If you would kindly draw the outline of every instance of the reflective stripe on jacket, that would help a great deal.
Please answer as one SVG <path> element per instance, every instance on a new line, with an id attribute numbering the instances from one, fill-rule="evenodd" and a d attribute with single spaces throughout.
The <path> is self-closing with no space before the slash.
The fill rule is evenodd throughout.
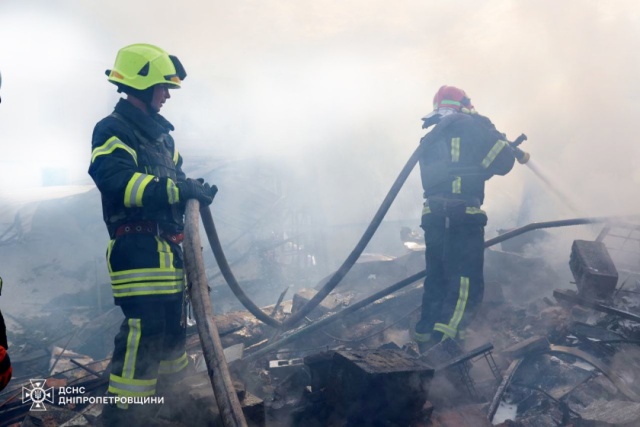
<path id="1" fill-rule="evenodd" d="M 168 232 L 179 232 L 183 227 L 183 207 L 180 203 L 176 182 L 186 178 L 182 170 L 182 159 L 169 132 L 174 127 L 160 115 L 150 117 L 122 98 L 116 106 L 114 113 L 100 121 L 95 127 L 93 132 L 91 161 L 89 172 L 101 193 L 104 219 L 112 239 L 118 226 L 127 223 L 142 221 L 154 221 L 160 223 Z"/>
<path id="2" fill-rule="evenodd" d="M 435 196 L 467 199 L 476 197 L 482 205 L 484 197 L 484 183 L 494 175 L 504 175 L 512 169 L 515 159 L 513 152 L 507 148 L 505 136 L 498 131 L 487 117 L 458 113 L 445 116 L 421 141 L 424 148 L 419 162 L 425 198 Z"/>

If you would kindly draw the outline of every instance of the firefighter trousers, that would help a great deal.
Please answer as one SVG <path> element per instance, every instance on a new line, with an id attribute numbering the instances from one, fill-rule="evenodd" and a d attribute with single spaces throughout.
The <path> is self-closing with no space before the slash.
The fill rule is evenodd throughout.
<path id="1" fill-rule="evenodd" d="M 142 397 L 155 395 L 159 377 L 172 376 L 181 372 L 187 367 L 188 361 L 185 349 L 186 339 L 186 328 L 181 324 L 182 312 L 182 299 L 174 297 L 165 302 L 151 301 L 144 297 L 139 297 L 136 302 L 129 302 L 120 305 L 125 317 L 119 332 L 115 337 L 109 388 L 109 393 L 121 396 Z M 126 409 L 126 405 L 120 405 L 120 409 Z"/>
<path id="2" fill-rule="evenodd" d="M 483 269 L 484 257 L 484 226 L 477 224 L 458 223 L 450 225 L 444 221 L 422 222 L 425 233 L 426 250 L 425 254 L 427 274 L 425 278 L 421 317 L 415 328 L 417 342 L 435 342 L 436 343 L 446 338 L 464 338 L 462 331 L 468 326 L 482 300 L 484 289 Z"/>

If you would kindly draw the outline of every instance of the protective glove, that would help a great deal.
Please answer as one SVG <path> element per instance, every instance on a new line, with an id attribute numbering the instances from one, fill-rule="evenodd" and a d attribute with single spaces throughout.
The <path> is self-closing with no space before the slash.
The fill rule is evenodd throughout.
<path id="1" fill-rule="evenodd" d="M 423 124 L 421 128 L 426 129 L 435 124 L 439 123 L 440 119 L 441 119 L 442 115 L 438 113 L 431 116 L 427 118 L 423 118 Z"/>
<path id="2" fill-rule="evenodd" d="M 205 187 L 203 181 L 187 178 L 187 181 L 179 181 L 175 184 L 178 187 L 180 200 L 186 201 L 188 199 L 197 199 L 202 205 L 207 206 L 211 204 L 216 192 L 212 192 L 210 186 Z"/>
<path id="3" fill-rule="evenodd" d="M 216 185 L 211 185 L 206 182 L 203 178 L 198 178 L 197 181 L 201 183 L 205 188 L 206 192 L 207 191 L 211 198 L 213 200 L 218 191 L 218 189 Z"/>

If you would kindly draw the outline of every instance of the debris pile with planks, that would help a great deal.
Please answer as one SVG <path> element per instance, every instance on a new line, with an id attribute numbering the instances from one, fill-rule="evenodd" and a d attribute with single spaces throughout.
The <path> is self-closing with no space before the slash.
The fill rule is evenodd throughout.
<path id="1" fill-rule="evenodd" d="M 504 271 L 512 271 L 511 282 L 486 281 L 486 298 L 463 344 L 447 340 L 420 356 L 408 333 L 417 320 L 422 296 L 421 279 L 415 277 L 423 268 L 424 248 L 418 244 L 404 256 L 357 263 L 334 290 L 292 330 L 279 330 L 261 322 L 246 310 L 214 315 L 235 390 L 248 426 L 412 426 L 416 427 L 513 426 L 640 426 L 640 225 L 631 223 L 615 227 L 606 225 L 595 241 L 575 240 L 566 255 L 575 284 L 560 283 L 554 272 L 548 272 L 546 288 L 522 305 L 513 296 L 518 288 L 531 287 L 531 280 L 545 282 L 544 261 L 508 251 L 487 249 L 488 270 L 499 264 L 500 276 L 487 270 L 487 277 L 507 277 Z M 69 307 L 62 319 L 52 314 L 30 319 L 17 319 L 23 332 L 11 332 L 14 381 L 0 395 L 0 426 L 58 425 L 63 426 L 97 425 L 102 406 L 94 397 L 106 395 L 110 345 L 123 317 L 116 307 L 95 318 L 82 307 Z M 196 327 L 189 322 L 187 351 L 194 369 L 180 384 L 184 394 L 168 397 L 154 416 L 171 426 L 222 426 Z M 283 292 L 276 304 L 261 309 L 282 323 L 316 295 L 328 278 L 314 288 L 300 289 L 287 301 Z M 41 398 L 42 408 L 34 407 L 35 397 L 23 393 L 34 388 L 33 379 L 47 380 L 40 389 L 54 391 L 54 396 Z M 61 388 L 77 392 L 65 396 L 82 398 L 61 406 L 55 392 Z M 621 234 L 624 256 L 610 241 Z"/>

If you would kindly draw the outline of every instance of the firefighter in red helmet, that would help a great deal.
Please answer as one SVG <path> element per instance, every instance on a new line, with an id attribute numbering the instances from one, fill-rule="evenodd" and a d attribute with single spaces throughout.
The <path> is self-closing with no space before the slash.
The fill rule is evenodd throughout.
<path id="1" fill-rule="evenodd" d="M 422 152 L 419 162 L 425 201 L 423 207 L 421 223 L 425 235 L 426 249 L 426 271 L 421 316 L 415 328 L 415 340 L 422 353 L 441 341 L 463 339 L 464 330 L 471 320 L 483 297 L 484 229 L 487 222 L 487 214 L 481 209 L 484 199 L 485 182 L 495 175 L 505 175 L 513 168 L 515 158 L 504 134 L 500 133 L 489 119 L 477 113 L 465 91 L 453 86 L 442 86 L 434 96 L 432 112 L 423 118 L 423 128 L 434 126 L 421 140 Z"/>

